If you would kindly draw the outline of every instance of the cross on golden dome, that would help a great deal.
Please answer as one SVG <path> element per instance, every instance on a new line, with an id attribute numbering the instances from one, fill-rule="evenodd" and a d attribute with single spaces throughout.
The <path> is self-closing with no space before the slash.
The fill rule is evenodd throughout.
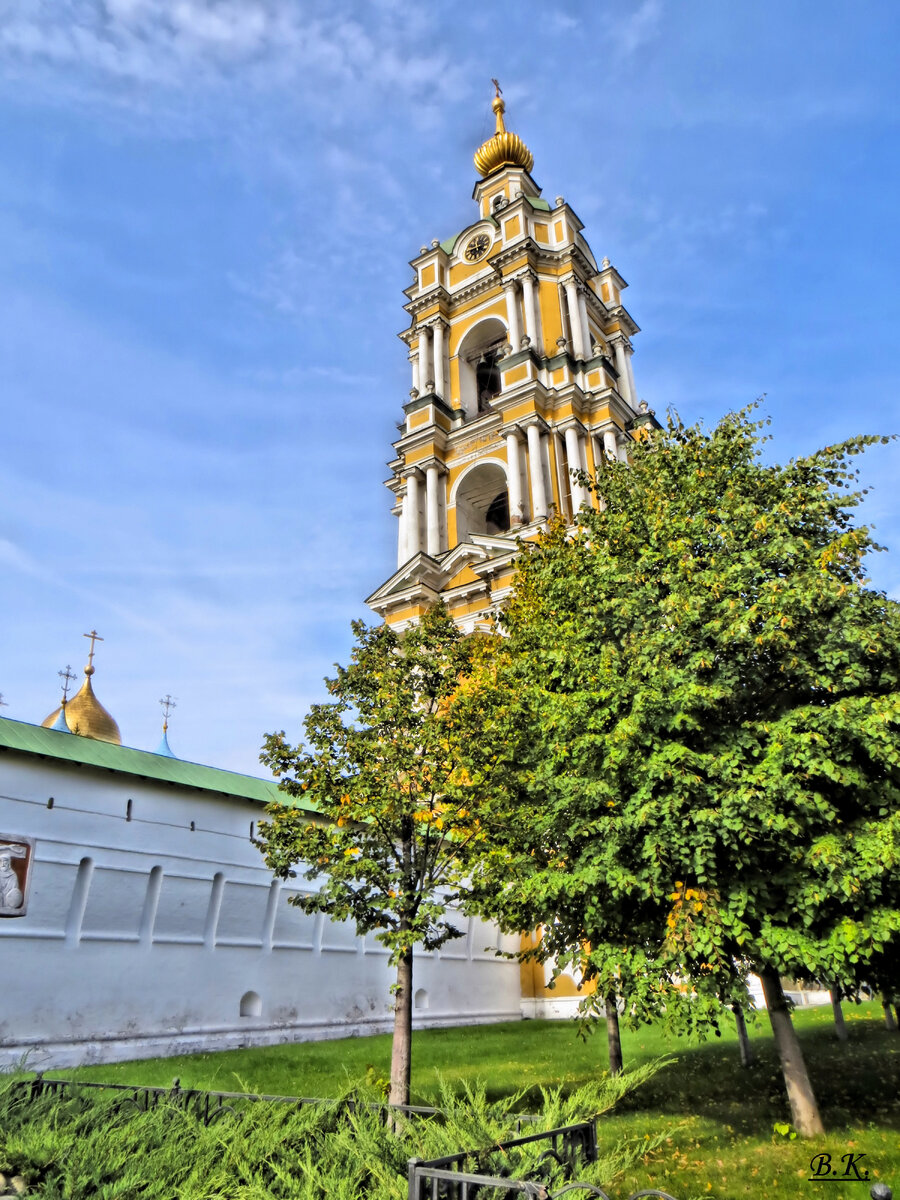
<path id="1" fill-rule="evenodd" d="M 121 735 L 116 721 L 97 699 L 92 688 L 91 677 L 94 673 L 93 661 L 96 641 L 104 640 L 95 630 L 83 635 L 91 641 L 88 663 L 84 669 L 85 679 L 80 689 L 71 700 L 67 699 L 69 681 L 74 677 L 67 665 L 66 671 L 57 673 L 65 680 L 63 703 L 41 723 L 45 727 L 53 727 L 60 716 L 64 712 L 64 721 L 70 732 L 98 740 L 121 745 Z"/>
<path id="2" fill-rule="evenodd" d="M 89 655 L 88 667 L 86 669 L 86 673 L 93 673 L 93 659 L 95 651 L 95 642 L 104 640 L 94 629 L 90 632 L 82 635 L 91 640 L 91 645 Z"/>

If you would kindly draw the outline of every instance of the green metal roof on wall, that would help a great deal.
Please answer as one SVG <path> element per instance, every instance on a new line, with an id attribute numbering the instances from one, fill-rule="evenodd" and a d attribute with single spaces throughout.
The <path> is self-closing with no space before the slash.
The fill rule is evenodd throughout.
<path id="1" fill-rule="evenodd" d="M 74 763 L 194 789 L 247 799 L 266 804 L 277 802 L 291 804 L 290 798 L 280 791 L 274 780 L 266 780 L 77 735 L 0 717 L 0 749 Z"/>

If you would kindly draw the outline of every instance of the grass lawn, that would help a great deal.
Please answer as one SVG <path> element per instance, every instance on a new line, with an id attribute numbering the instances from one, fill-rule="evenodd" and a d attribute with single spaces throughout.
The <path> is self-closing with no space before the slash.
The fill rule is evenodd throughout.
<path id="1" fill-rule="evenodd" d="M 884 1030 L 879 1004 L 844 1005 L 851 1040 L 845 1046 L 835 1041 L 829 1008 L 802 1010 L 794 1015 L 829 1134 L 810 1143 L 774 1133 L 774 1123 L 789 1121 L 789 1112 L 765 1013 L 750 1031 L 758 1062 L 748 1070 L 741 1070 L 733 1034 L 700 1046 L 666 1038 L 657 1028 L 622 1033 L 626 1065 L 635 1065 L 667 1053 L 677 1055 L 676 1061 L 599 1124 L 603 1144 L 668 1130 L 668 1143 L 612 1188 L 617 1197 L 651 1185 L 663 1188 L 682 1200 L 704 1196 L 727 1200 L 746 1196 L 847 1200 L 867 1200 L 871 1183 L 880 1180 L 892 1186 L 900 1200 L 900 1035 Z M 584 1044 L 570 1022 L 528 1022 L 420 1032 L 413 1036 L 413 1099 L 426 1103 L 434 1098 L 436 1073 L 449 1081 L 483 1079 L 493 1097 L 559 1083 L 571 1088 L 595 1078 L 605 1065 L 605 1031 L 602 1027 Z M 389 1073 L 390 1038 L 379 1036 L 148 1060 L 80 1069 L 79 1078 L 169 1086 L 176 1075 L 185 1087 L 333 1097 L 372 1067 L 379 1077 Z M 808 1181 L 812 1154 L 829 1152 L 839 1173 L 843 1174 L 842 1154 L 864 1154 L 858 1169 L 869 1174 L 869 1182 Z"/>

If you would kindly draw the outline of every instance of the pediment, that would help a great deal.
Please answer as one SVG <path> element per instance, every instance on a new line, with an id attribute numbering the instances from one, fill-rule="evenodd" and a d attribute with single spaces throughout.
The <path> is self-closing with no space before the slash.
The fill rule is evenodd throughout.
<path id="1" fill-rule="evenodd" d="M 469 584 L 480 582 L 479 578 L 470 565 L 466 564 L 458 573 L 448 580 L 444 586 L 444 590 L 448 590 Z"/>
<path id="2" fill-rule="evenodd" d="M 513 557 L 517 548 L 517 538 L 506 535 L 472 535 L 471 540 L 460 543 L 436 560 L 422 551 L 404 564 L 367 599 L 366 603 L 375 608 L 411 589 L 421 589 L 434 594 L 434 599 L 450 588 L 480 581 L 483 574 L 493 560 L 503 557 Z"/>
<path id="3" fill-rule="evenodd" d="M 405 563 L 374 592 L 366 600 L 367 605 L 385 599 L 392 595 L 418 585 L 424 585 L 437 592 L 441 590 L 444 573 L 440 564 L 424 552 L 420 552 Z"/>
<path id="4" fill-rule="evenodd" d="M 488 535 L 476 535 L 471 535 L 471 539 L 460 543 L 441 558 L 440 565 L 446 579 L 457 573 L 466 565 L 472 565 L 490 560 L 502 554 L 514 553 L 516 549 L 516 539 L 508 536 Z"/>
<path id="5" fill-rule="evenodd" d="M 517 545 L 517 537 L 508 535 L 485 535 L 472 534 L 472 540 L 474 544 L 490 552 L 490 557 L 502 553 L 514 553 Z"/>

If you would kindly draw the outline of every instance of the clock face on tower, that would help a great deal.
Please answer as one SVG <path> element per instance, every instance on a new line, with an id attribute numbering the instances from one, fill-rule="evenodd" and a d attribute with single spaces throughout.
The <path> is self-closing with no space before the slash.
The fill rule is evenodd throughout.
<path id="1" fill-rule="evenodd" d="M 483 258 L 490 246 L 491 240 L 487 233 L 483 232 L 475 235 L 470 239 L 465 248 L 464 253 L 465 259 L 469 262 L 476 262 Z"/>

